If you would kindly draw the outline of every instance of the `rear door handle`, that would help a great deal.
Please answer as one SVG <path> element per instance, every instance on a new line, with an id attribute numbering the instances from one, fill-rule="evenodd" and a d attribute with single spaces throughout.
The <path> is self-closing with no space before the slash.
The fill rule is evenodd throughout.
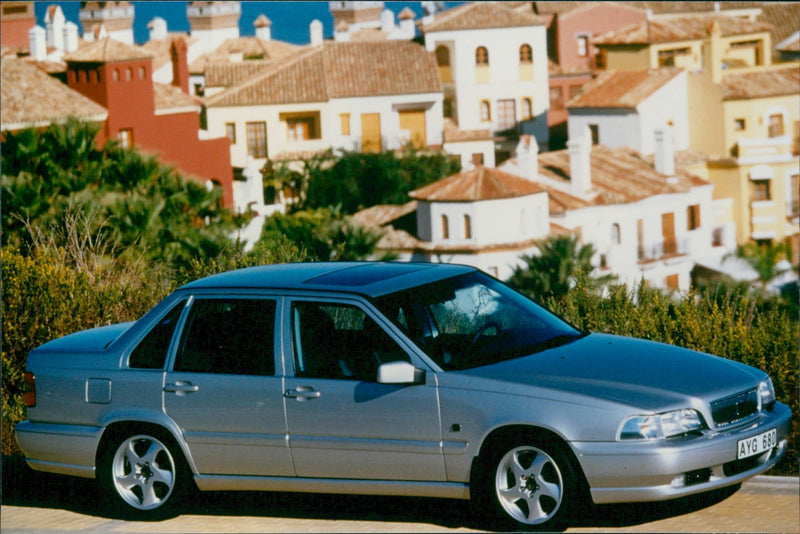
<path id="1" fill-rule="evenodd" d="M 300 401 L 308 400 L 318 398 L 320 397 L 320 392 L 309 386 L 298 386 L 298 387 L 291 389 L 285 391 L 284 396 L 290 398 L 294 398 Z"/>
<path id="2" fill-rule="evenodd" d="M 192 384 L 190 381 L 180 380 L 174 383 L 166 384 L 163 389 L 166 392 L 171 392 L 175 393 L 179 396 L 181 396 L 198 391 L 199 390 L 199 386 Z"/>

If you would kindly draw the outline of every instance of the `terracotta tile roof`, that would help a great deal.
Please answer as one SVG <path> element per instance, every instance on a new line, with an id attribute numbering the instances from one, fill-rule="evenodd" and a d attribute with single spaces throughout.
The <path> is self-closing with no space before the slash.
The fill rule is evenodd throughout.
<path id="1" fill-rule="evenodd" d="M 460 5 L 451 9 L 436 13 L 433 23 L 422 25 L 421 29 L 425 33 L 448 31 L 519 27 L 544 25 L 546 20 L 531 13 L 519 12 L 498 2 L 474 2 Z"/>
<path id="2" fill-rule="evenodd" d="M 183 39 L 189 48 L 199 40 L 186 34 L 173 33 L 162 39 L 149 40 L 140 47 L 153 56 L 153 71 L 157 70 L 161 68 L 165 65 L 171 63 L 171 57 L 170 48 L 173 42 L 178 39 Z"/>
<path id="3" fill-rule="evenodd" d="M 741 18 L 726 16 L 709 17 L 705 16 L 687 16 L 678 18 L 651 20 L 596 35 L 591 39 L 594 45 L 648 44 L 705 39 L 710 25 L 714 20 L 718 21 L 722 37 L 752 34 L 771 31 L 771 26 L 766 23 L 757 21 L 753 22 Z"/>
<path id="4" fill-rule="evenodd" d="M 108 63 L 148 59 L 152 59 L 154 55 L 140 46 L 133 46 L 123 43 L 112 38 L 105 38 L 98 41 L 92 42 L 74 52 L 67 54 L 64 58 L 66 62 L 97 63 Z"/>
<path id="5" fill-rule="evenodd" d="M 183 92 L 179 87 L 169 84 L 153 83 L 155 109 L 157 114 L 163 114 L 171 111 L 181 111 L 194 110 L 199 111 L 200 107 L 200 103 L 193 97 Z"/>
<path id="6" fill-rule="evenodd" d="M 203 72 L 207 65 L 214 63 L 231 63 L 231 54 L 242 54 L 244 60 L 277 60 L 295 54 L 305 47 L 277 40 L 266 40 L 251 36 L 247 37 L 234 38 L 226 40 L 212 52 L 202 55 L 190 64 L 190 72 L 195 73 Z"/>
<path id="7" fill-rule="evenodd" d="M 723 73 L 722 84 L 724 95 L 724 100 L 734 100 L 760 98 L 788 95 L 800 95 L 800 70 L 796 65 L 791 67 L 767 69 L 743 73 Z"/>
<path id="8" fill-rule="evenodd" d="M 656 15 L 666 15 L 700 13 L 713 13 L 718 4 L 720 11 L 758 8 L 768 3 L 762 1 L 736 2 L 670 1 L 634 1 L 612 2 L 593 2 L 551 1 L 536 1 L 532 2 L 534 12 L 544 15 L 551 15 L 555 14 L 562 15 L 575 11 L 589 4 L 598 4 L 613 3 L 644 11 L 649 9 Z"/>
<path id="9" fill-rule="evenodd" d="M 800 52 L 800 33 L 788 39 L 784 40 L 783 44 L 778 48 L 780 51 L 791 52 Z"/>
<path id="10" fill-rule="evenodd" d="M 800 30 L 800 2 L 783 2 L 771 3 L 764 3 L 761 7 L 762 13 L 757 19 L 770 24 L 773 26 L 772 41 L 772 45 L 776 46 Z"/>
<path id="11" fill-rule="evenodd" d="M 581 93 L 567 103 L 567 108 L 635 108 L 656 92 L 682 73 L 682 69 L 672 68 L 661 68 L 663 69 L 624 71 L 603 71 L 595 78 L 584 85 Z"/>
<path id="12" fill-rule="evenodd" d="M 582 199 L 569 193 L 570 175 L 569 152 L 564 150 L 543 153 L 539 155 L 539 173 L 548 180 L 538 182 L 550 195 L 550 213 L 557 213 L 589 206 L 625 204 L 642 200 L 656 195 L 688 192 L 692 187 L 708 185 L 708 182 L 677 167 L 675 179 L 668 179 L 655 171 L 653 164 L 633 149 L 625 148 L 609 148 L 602 145 L 594 145 L 591 154 L 591 195 Z"/>
<path id="13" fill-rule="evenodd" d="M 273 63 L 270 61 L 249 60 L 235 63 L 210 63 L 206 65 L 205 72 L 205 83 L 206 87 L 231 87 L 249 78 L 266 70 Z"/>
<path id="14" fill-rule="evenodd" d="M 297 54 L 276 61 L 261 73 L 226 91 L 208 98 L 205 104 L 215 107 L 310 102 L 321 102 L 336 98 L 428 93 L 441 91 L 441 84 L 434 58 L 421 46 L 412 42 L 399 40 L 376 42 L 325 42 L 322 46 L 305 48 Z"/>
<path id="15" fill-rule="evenodd" d="M 2 109 L 2 129 L 18 129 L 30 126 L 40 126 L 63 121 L 70 117 L 74 117 L 88 121 L 104 121 L 108 114 L 105 108 L 67 86 L 30 63 L 15 59 L 3 59 L 0 65 L 2 72 L 0 109 Z"/>
<path id="16" fill-rule="evenodd" d="M 493 138 L 490 130 L 486 129 L 476 130 L 461 130 L 455 122 L 449 118 L 444 118 L 443 140 L 445 143 L 466 142 L 475 141 L 490 140 Z"/>
<path id="17" fill-rule="evenodd" d="M 456 174 L 409 193 L 413 199 L 435 202 L 462 202 L 504 199 L 525 196 L 543 192 L 543 188 L 535 183 L 518 176 L 493 168 L 479 166 L 472 169 Z"/>
<path id="18" fill-rule="evenodd" d="M 367 208 L 356 213 L 352 216 L 352 220 L 364 226 L 373 227 L 380 227 L 390 223 L 398 219 L 416 211 L 417 205 L 417 201 L 411 201 L 401 205 L 378 205 Z"/>

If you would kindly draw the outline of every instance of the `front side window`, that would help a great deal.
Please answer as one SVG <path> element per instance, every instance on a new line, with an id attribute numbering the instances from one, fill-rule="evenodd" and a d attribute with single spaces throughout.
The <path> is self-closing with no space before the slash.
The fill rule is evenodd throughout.
<path id="1" fill-rule="evenodd" d="M 299 301 L 292 304 L 292 320 L 295 374 L 302 377 L 347 380 L 376 381 L 378 365 L 394 361 L 411 361 L 405 352 L 378 323 L 357 306 L 338 303 Z"/>
<path id="2" fill-rule="evenodd" d="M 266 124 L 265 122 L 248 122 L 246 125 L 247 143 L 248 149 L 248 155 L 257 158 L 265 158 L 267 155 L 267 147 Z"/>
<path id="3" fill-rule="evenodd" d="M 209 373 L 271 376 L 275 373 L 274 354 L 274 340 L 276 301 L 267 299 L 222 298 L 218 299 L 197 299 L 192 306 L 181 336 L 181 341 L 174 366 L 175 372 Z"/>

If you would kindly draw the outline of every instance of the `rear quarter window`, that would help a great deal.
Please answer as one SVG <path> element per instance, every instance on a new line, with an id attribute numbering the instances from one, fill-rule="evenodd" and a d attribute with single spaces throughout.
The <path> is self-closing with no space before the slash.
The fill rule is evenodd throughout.
<path id="1" fill-rule="evenodd" d="M 168 312 L 151 330 L 132 352 L 128 362 L 129 367 L 141 369 L 163 369 L 164 367 L 169 346 L 182 310 L 185 305 L 185 301 L 181 301 Z"/>

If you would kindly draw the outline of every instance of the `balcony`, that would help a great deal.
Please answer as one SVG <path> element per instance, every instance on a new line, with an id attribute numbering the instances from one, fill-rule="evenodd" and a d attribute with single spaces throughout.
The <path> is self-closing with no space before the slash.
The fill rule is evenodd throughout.
<path id="1" fill-rule="evenodd" d="M 638 261 L 640 265 L 652 263 L 660 261 L 668 261 L 672 259 L 680 260 L 688 254 L 689 248 L 689 238 L 679 239 L 673 238 L 649 243 L 639 246 L 637 251 Z"/>
<path id="2" fill-rule="evenodd" d="M 734 153 L 740 165 L 749 164 L 770 163 L 787 162 L 793 160 L 793 146 L 791 137 L 787 135 L 771 138 L 747 139 L 739 139 L 734 149 Z"/>

